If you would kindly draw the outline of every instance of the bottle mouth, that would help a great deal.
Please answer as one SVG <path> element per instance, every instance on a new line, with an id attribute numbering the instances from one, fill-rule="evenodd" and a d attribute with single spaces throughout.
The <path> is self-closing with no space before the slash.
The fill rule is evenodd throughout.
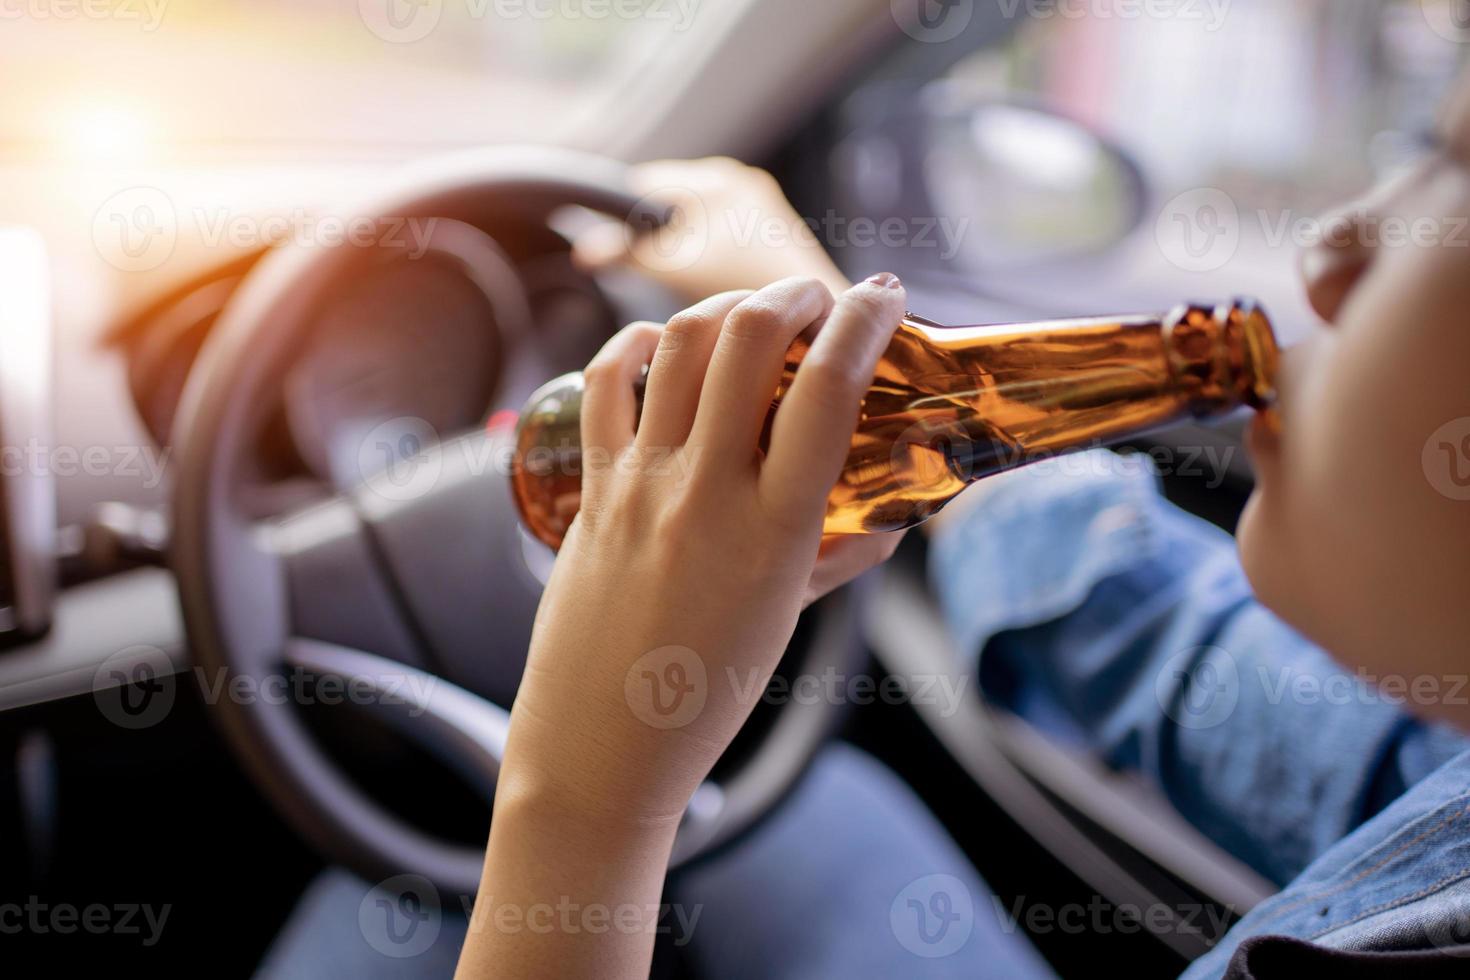
<path id="1" fill-rule="evenodd" d="M 1257 302 L 1248 298 L 1218 305 L 1184 304 L 1171 313 L 1164 324 L 1170 368 L 1178 384 L 1188 392 L 1198 414 L 1208 415 L 1243 404 L 1260 411 L 1275 404 L 1279 349 L 1269 317 Z"/>
<path id="2" fill-rule="evenodd" d="M 1280 350 L 1271 321 L 1258 302 L 1247 299 L 1239 299 L 1224 310 L 1226 327 L 1226 344 L 1239 359 L 1236 373 L 1236 389 L 1244 403 L 1259 411 L 1270 410 L 1276 403 Z"/>

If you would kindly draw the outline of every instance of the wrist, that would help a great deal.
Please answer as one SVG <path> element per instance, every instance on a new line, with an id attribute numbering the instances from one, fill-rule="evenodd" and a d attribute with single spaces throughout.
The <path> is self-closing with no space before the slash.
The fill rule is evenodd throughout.
<path id="1" fill-rule="evenodd" d="M 537 828 L 539 833 L 565 843 L 590 839 L 645 848 L 674 841 L 688 800 L 647 798 L 630 782 L 619 782 L 615 769 L 596 774 L 540 755 L 508 756 L 495 788 L 495 821 L 506 819 Z"/>
<path id="2" fill-rule="evenodd" d="M 549 819 L 593 820 L 637 832 L 665 829 L 676 830 L 691 796 L 701 783 L 707 768 L 684 746 L 670 744 L 688 738 L 688 733 L 657 731 L 641 723 L 622 704 L 604 712 L 584 698 L 573 712 L 541 711 L 534 706 L 542 699 L 524 683 L 513 711 L 507 753 L 497 785 L 497 808 L 502 793 L 507 793 L 520 806 L 533 809 Z"/>

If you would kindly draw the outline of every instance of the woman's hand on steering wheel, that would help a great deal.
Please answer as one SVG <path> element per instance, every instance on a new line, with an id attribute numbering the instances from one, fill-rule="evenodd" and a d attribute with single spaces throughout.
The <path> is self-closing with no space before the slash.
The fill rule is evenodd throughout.
<path id="1" fill-rule="evenodd" d="M 777 180 L 764 170 L 724 157 L 695 160 L 665 160 L 643 164 L 629 170 L 629 184 L 649 202 L 673 210 L 668 224 L 641 235 L 622 222 L 595 225 L 575 241 L 575 255 L 580 265 L 589 271 L 622 266 L 655 280 L 690 301 L 735 289 L 757 289 L 781 279 L 796 276 L 814 278 L 838 295 L 850 284 L 784 194 Z"/>

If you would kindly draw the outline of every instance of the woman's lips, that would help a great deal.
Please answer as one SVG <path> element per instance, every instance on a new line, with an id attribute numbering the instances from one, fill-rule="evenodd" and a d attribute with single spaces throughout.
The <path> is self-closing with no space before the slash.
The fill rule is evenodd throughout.
<path id="1" fill-rule="evenodd" d="M 1279 449 L 1281 426 L 1280 416 L 1277 409 L 1273 407 L 1258 412 L 1247 427 L 1246 438 L 1247 450 L 1253 458 L 1258 459 L 1276 455 Z"/>
<path id="2" fill-rule="evenodd" d="M 1306 340 L 1283 347 L 1275 378 L 1275 393 L 1270 405 L 1258 411 L 1247 428 L 1245 442 L 1248 453 L 1254 459 L 1264 462 L 1277 459 L 1281 455 L 1284 420 L 1291 412 L 1292 393 L 1297 389 L 1301 374 L 1318 348 L 1319 335 L 1315 333 Z"/>

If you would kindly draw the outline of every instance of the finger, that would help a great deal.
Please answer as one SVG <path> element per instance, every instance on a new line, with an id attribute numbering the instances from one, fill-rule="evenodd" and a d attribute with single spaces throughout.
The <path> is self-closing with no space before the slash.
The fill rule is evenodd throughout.
<path id="1" fill-rule="evenodd" d="M 784 279 L 752 294 L 732 309 L 724 322 L 709 365 L 690 442 L 741 463 L 753 459 L 782 375 L 790 345 L 803 331 L 826 318 L 834 303 L 829 289 L 813 278 Z"/>
<path id="2" fill-rule="evenodd" d="M 821 514 L 849 451 L 862 400 L 872 382 L 878 362 L 905 313 L 906 294 L 897 277 L 884 273 L 860 283 L 842 295 L 797 371 L 795 380 L 776 413 L 768 455 L 761 472 L 761 496 L 777 513 L 788 512 L 802 517 Z"/>
<path id="3" fill-rule="evenodd" d="M 630 325 L 612 337 L 593 359 L 584 372 L 584 386 L 580 416 L 580 430 L 584 465 L 583 482 L 593 480 L 599 467 L 589 464 L 599 456 L 610 459 L 633 442 L 638 418 L 638 402 L 635 386 L 655 350 L 662 328 L 659 324 L 639 322 Z"/>
<path id="4" fill-rule="evenodd" d="M 889 559 L 903 539 L 904 532 L 879 534 L 832 536 L 824 540 L 804 597 L 804 606 L 812 603 Z"/>
<path id="5" fill-rule="evenodd" d="M 649 375 L 642 418 L 638 429 L 637 444 L 643 447 L 675 447 L 684 445 L 693 426 L 708 366 L 723 324 L 731 310 L 750 295 L 750 290 L 718 294 L 674 316 L 666 326 L 660 338 Z"/>

